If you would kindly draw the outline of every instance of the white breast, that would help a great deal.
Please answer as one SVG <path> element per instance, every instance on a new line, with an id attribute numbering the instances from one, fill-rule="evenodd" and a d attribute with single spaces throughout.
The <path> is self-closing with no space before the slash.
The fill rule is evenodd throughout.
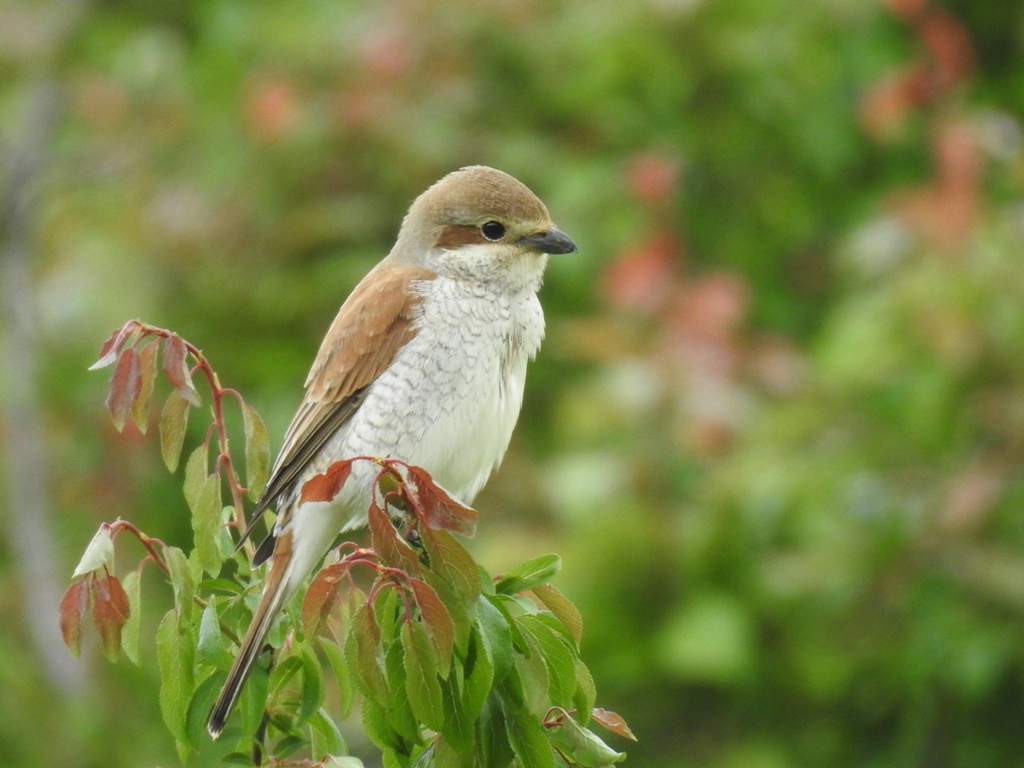
<path id="1" fill-rule="evenodd" d="M 529 288 L 512 295 L 489 291 L 476 284 L 440 277 L 422 285 L 422 299 L 417 320 L 417 335 L 402 349 L 387 371 L 373 385 L 350 423 L 328 445 L 325 453 L 337 458 L 356 455 L 393 456 L 426 469 L 440 484 L 469 504 L 504 456 L 521 408 L 527 363 L 536 353 L 544 334 L 544 317 L 536 293 Z M 340 521 L 342 527 L 353 527 L 365 519 L 365 496 L 356 494 L 345 502 L 349 519 Z M 354 476 L 348 484 L 354 492 L 366 479 Z"/>

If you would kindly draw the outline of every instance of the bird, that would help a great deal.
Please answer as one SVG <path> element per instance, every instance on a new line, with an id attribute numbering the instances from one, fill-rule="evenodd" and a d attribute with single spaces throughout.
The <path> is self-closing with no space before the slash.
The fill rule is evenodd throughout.
<path id="1" fill-rule="evenodd" d="M 549 256 L 576 252 L 576 242 L 555 226 L 545 204 L 523 183 L 503 171 L 480 165 L 465 167 L 445 175 L 414 200 L 402 221 L 393 249 L 362 279 L 341 306 L 320 347 L 305 383 L 305 394 L 285 434 L 283 445 L 253 512 L 253 521 L 272 506 L 278 511 L 271 531 L 254 555 L 254 566 L 270 560 L 261 598 L 207 724 L 212 738 L 220 736 L 277 615 L 341 534 L 365 525 L 377 468 L 370 462 L 353 462 L 351 475 L 332 502 L 300 500 L 303 484 L 338 461 L 356 456 L 391 457 L 424 469 L 447 491 L 468 505 L 503 459 L 522 405 L 527 364 L 537 353 L 545 333 L 544 314 L 538 297 Z"/>

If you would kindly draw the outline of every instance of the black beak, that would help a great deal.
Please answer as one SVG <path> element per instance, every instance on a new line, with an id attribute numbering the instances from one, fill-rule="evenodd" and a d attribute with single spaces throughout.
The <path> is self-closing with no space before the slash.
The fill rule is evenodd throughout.
<path id="1" fill-rule="evenodd" d="M 577 246 L 569 236 L 557 229 L 552 229 L 548 231 L 522 237 L 519 241 L 523 245 L 548 254 L 565 254 L 577 251 Z"/>

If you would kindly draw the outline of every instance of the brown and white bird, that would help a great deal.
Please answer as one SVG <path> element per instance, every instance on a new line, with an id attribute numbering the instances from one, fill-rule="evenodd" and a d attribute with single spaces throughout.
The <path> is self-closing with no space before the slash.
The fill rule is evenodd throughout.
<path id="1" fill-rule="evenodd" d="M 555 227 L 543 202 L 508 173 L 473 165 L 445 176 L 412 202 L 391 252 L 362 280 L 342 306 L 322 344 L 306 381 L 306 394 L 285 435 L 284 445 L 254 514 L 276 505 L 279 512 L 272 532 L 257 552 L 255 563 L 271 558 L 263 594 L 207 726 L 212 736 L 219 736 L 278 613 L 341 533 L 365 524 L 376 468 L 369 462 L 354 462 L 351 475 L 334 501 L 298 503 L 302 484 L 340 459 L 358 456 L 394 457 L 426 469 L 433 478 L 462 501 L 469 504 L 504 456 L 521 407 L 527 361 L 535 356 L 544 335 L 544 316 L 537 296 L 549 255 L 576 251 L 575 242 Z"/>

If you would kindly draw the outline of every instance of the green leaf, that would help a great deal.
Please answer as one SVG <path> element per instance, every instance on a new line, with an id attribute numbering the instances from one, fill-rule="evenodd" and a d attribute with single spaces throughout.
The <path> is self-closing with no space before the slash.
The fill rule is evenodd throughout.
<path id="1" fill-rule="evenodd" d="M 77 578 L 105 566 L 113 571 L 114 548 L 113 540 L 108 529 L 104 525 L 96 533 L 86 548 L 72 576 L 73 580 Z"/>
<path id="2" fill-rule="evenodd" d="M 226 649 L 222 635 L 218 613 L 215 606 L 216 598 L 211 598 L 204 609 L 200 619 L 197 652 L 197 657 L 200 662 L 208 664 L 224 671 L 229 670 L 233 662 L 233 657 Z"/>
<path id="3" fill-rule="evenodd" d="M 390 726 L 388 717 L 385 709 L 371 698 L 364 698 L 361 708 L 363 726 L 367 734 L 377 747 L 383 750 L 390 749 L 400 753 L 406 749 L 406 744 L 400 735 Z"/>
<path id="4" fill-rule="evenodd" d="M 221 525 L 221 496 L 220 479 L 218 475 L 212 473 L 204 481 L 192 511 L 192 524 L 195 542 L 195 552 L 199 562 L 204 570 L 213 576 L 219 574 L 221 563 L 218 538 Z"/>
<path id="5" fill-rule="evenodd" d="M 147 432 L 149 419 L 149 406 L 156 378 L 156 360 L 159 341 L 153 340 L 145 345 L 139 352 L 140 384 L 140 390 L 132 406 L 132 417 L 142 435 Z"/>
<path id="6" fill-rule="evenodd" d="M 323 670 L 312 648 L 306 643 L 302 643 L 299 647 L 299 657 L 302 663 L 302 684 L 298 717 L 298 723 L 302 724 L 319 709 L 323 702 L 324 697 L 323 682 Z"/>
<path id="7" fill-rule="evenodd" d="M 343 649 L 333 641 L 325 637 L 321 636 L 318 641 L 334 673 L 338 688 L 339 705 L 338 710 L 338 716 L 344 719 L 349 716 L 355 699 L 355 695 L 351 672 L 345 658 Z"/>
<path id="8" fill-rule="evenodd" d="M 196 588 L 191 566 L 181 549 L 174 547 L 166 547 L 164 551 L 165 560 L 174 592 L 175 605 L 182 613 L 185 618 L 191 620 L 194 608 L 193 600 Z"/>
<path id="9" fill-rule="evenodd" d="M 240 549 L 231 534 L 232 526 L 227 523 L 233 519 L 235 508 L 232 506 L 225 506 L 222 510 L 220 519 L 221 523 L 217 535 L 218 553 L 221 564 L 228 560 L 233 560 L 237 563 L 245 558 L 244 551 Z M 251 569 L 250 563 L 246 561 L 244 565 L 248 567 L 251 575 Z M 235 573 L 241 578 L 243 574 L 239 571 Z"/>
<path id="10" fill-rule="evenodd" d="M 240 694 L 237 710 L 239 714 L 240 725 L 243 734 L 251 735 L 256 733 L 263 719 L 269 695 L 270 685 L 270 678 L 265 663 L 258 660 L 253 666 L 249 677 Z"/>
<path id="11" fill-rule="evenodd" d="M 389 588 L 380 590 L 376 596 L 374 604 L 374 616 L 378 625 L 382 645 L 387 646 L 399 640 L 400 629 L 406 614 L 405 605 L 398 589 L 389 584 Z"/>
<path id="12" fill-rule="evenodd" d="M 438 663 L 437 652 L 433 645 L 423 624 L 417 621 L 408 621 L 403 624 L 401 632 L 401 642 L 404 655 L 404 664 L 406 679 L 406 689 L 413 713 L 423 724 L 435 731 L 441 731 L 444 721 L 441 689 L 437 667 Z"/>
<path id="13" fill-rule="evenodd" d="M 420 723 L 414 713 L 406 688 L 406 675 L 404 663 L 404 653 L 401 642 L 394 642 L 388 646 L 385 655 L 385 665 L 391 697 L 385 707 L 390 727 L 402 736 L 404 743 L 411 746 L 422 742 Z"/>
<path id="14" fill-rule="evenodd" d="M 136 665 L 140 665 L 139 643 L 141 610 L 141 584 L 140 573 L 136 570 L 126 574 L 123 580 L 123 588 L 128 598 L 129 610 L 129 615 L 122 631 L 122 648 L 127 658 Z"/>
<path id="15" fill-rule="evenodd" d="M 469 752 L 474 747 L 473 736 L 473 720 L 463 706 L 459 675 L 451 674 L 442 684 L 442 704 L 444 711 L 444 721 L 441 732 L 456 752 L 463 753 Z"/>
<path id="16" fill-rule="evenodd" d="M 208 470 L 208 446 L 204 443 L 195 448 L 186 463 L 183 492 L 190 510 L 194 510 L 197 506 L 200 494 L 209 475 Z"/>
<path id="17" fill-rule="evenodd" d="M 515 663 L 498 690 L 503 701 L 516 706 L 525 706 L 525 700 L 524 685 L 517 665 Z"/>
<path id="18" fill-rule="evenodd" d="M 573 704 L 577 712 L 577 718 L 581 724 L 586 725 L 596 702 L 596 686 L 589 670 L 582 660 L 577 658 L 575 662 L 576 689 L 573 698 Z"/>
<path id="19" fill-rule="evenodd" d="M 345 653 L 351 669 L 356 670 L 356 684 L 364 694 L 382 704 L 386 704 L 390 697 L 379 648 L 379 631 L 375 623 L 371 604 L 367 602 L 358 609 L 353 617 L 345 644 Z"/>
<path id="20" fill-rule="evenodd" d="M 170 472 L 175 472 L 178 466 L 187 428 L 190 404 L 177 390 L 173 390 L 162 407 L 159 425 L 160 444 L 162 457 L 165 464 Z M 205 452 L 205 446 L 200 446 L 201 449 Z"/>
<path id="21" fill-rule="evenodd" d="M 519 625 L 535 642 L 548 670 L 550 705 L 560 706 L 567 709 L 572 707 L 572 700 L 576 689 L 575 662 L 576 656 L 574 650 L 562 636 L 547 626 L 539 616 L 523 616 L 516 619 Z"/>
<path id="22" fill-rule="evenodd" d="M 600 768 L 623 761 L 626 757 L 625 753 L 615 751 L 595 734 L 579 725 L 573 718 L 567 716 L 562 718 L 558 726 L 546 730 L 551 742 L 576 765 L 582 768 Z"/>
<path id="23" fill-rule="evenodd" d="M 243 766 L 246 768 L 252 768 L 253 762 L 251 753 L 234 752 L 226 755 L 221 758 L 221 763 L 228 765 L 236 765 Z"/>
<path id="24" fill-rule="evenodd" d="M 465 651 L 472 625 L 470 614 L 471 603 L 462 595 L 446 580 L 432 571 L 426 571 L 421 574 L 423 579 L 435 591 L 448 613 L 452 621 L 454 632 L 454 646 L 461 652 Z"/>
<path id="25" fill-rule="evenodd" d="M 513 658 L 513 643 L 509 617 L 496 606 L 487 597 L 481 596 L 477 602 L 477 615 L 476 626 L 486 647 L 493 666 L 494 685 L 498 685 L 504 680 L 512 666 Z"/>
<path id="26" fill-rule="evenodd" d="M 212 579 L 204 579 L 198 584 L 197 589 L 204 594 L 215 591 L 222 592 L 231 595 L 240 595 L 244 593 L 244 588 L 237 582 L 231 579 L 223 578 L 216 578 Z"/>
<path id="27" fill-rule="evenodd" d="M 453 535 L 445 531 L 427 531 L 423 537 L 423 542 L 428 554 L 431 571 L 438 574 L 448 582 L 463 599 L 474 601 L 481 591 L 480 572 L 472 557 Z"/>
<path id="28" fill-rule="evenodd" d="M 455 662 L 455 670 L 442 685 L 442 701 L 444 709 L 444 724 L 440 730 L 451 743 L 454 750 L 461 753 L 472 749 L 474 725 L 492 688 L 494 677 L 493 668 L 485 645 L 479 632 L 475 630 L 471 633 L 464 658 Z"/>
<path id="29" fill-rule="evenodd" d="M 307 746 L 309 742 L 301 736 L 296 734 L 287 734 L 274 745 L 274 757 L 278 760 L 283 760 L 290 756 L 299 750 Z"/>
<path id="30" fill-rule="evenodd" d="M 495 588 L 498 593 L 510 595 L 542 585 L 553 577 L 561 569 L 561 558 L 555 554 L 548 554 L 530 560 L 509 570 L 495 581 Z"/>
<path id="31" fill-rule="evenodd" d="M 288 655 L 284 659 L 279 661 L 272 669 L 270 673 L 270 683 L 271 695 L 277 697 L 286 691 L 293 678 L 299 675 L 302 670 L 303 665 L 302 660 L 299 655 Z"/>
<path id="32" fill-rule="evenodd" d="M 187 724 L 186 717 L 189 703 L 194 693 L 194 643 L 179 610 L 171 609 L 163 618 L 157 630 L 157 653 L 161 684 L 159 699 L 161 712 L 165 723 L 179 745 L 188 743 Z"/>
<path id="33" fill-rule="evenodd" d="M 337 726 L 331 718 L 326 709 L 321 708 L 309 717 L 308 722 L 311 738 L 311 754 L 318 758 L 348 751 L 345 741 Z"/>
<path id="34" fill-rule="evenodd" d="M 480 764 L 472 752 L 458 753 L 447 740 L 441 739 L 434 742 L 429 750 L 418 760 L 414 768 L 464 768 L 474 768 Z M 489 763 L 482 763 L 490 768 Z"/>
<path id="35" fill-rule="evenodd" d="M 494 580 L 490 574 L 482 565 L 478 563 L 478 570 L 480 574 L 481 588 L 481 594 L 492 596 L 496 594 L 494 583 Z"/>
<path id="36" fill-rule="evenodd" d="M 502 615 L 511 634 L 513 647 L 523 653 L 528 653 L 529 647 L 513 616 L 521 616 L 524 608 L 515 598 L 500 594 L 493 597 L 488 597 L 488 602 L 496 608 Z"/>
<path id="37" fill-rule="evenodd" d="M 531 616 L 534 621 L 545 626 L 568 646 L 575 656 L 578 652 L 578 646 L 575 639 L 569 632 L 563 623 L 550 613 L 546 611 L 538 611 L 536 612 L 527 612 L 525 615 Z"/>
<path id="38" fill-rule="evenodd" d="M 537 599 L 565 628 L 578 645 L 582 638 L 583 626 L 582 616 L 574 604 L 559 591 L 547 583 L 532 588 L 532 593 Z"/>
<path id="39" fill-rule="evenodd" d="M 475 719 L 481 711 L 488 695 L 496 682 L 492 657 L 482 636 L 478 631 L 474 630 L 469 642 L 463 668 L 463 686 L 460 706 L 469 720 Z"/>
<path id="40" fill-rule="evenodd" d="M 186 717 L 187 739 L 191 747 L 199 749 L 208 739 L 206 729 L 206 722 L 227 676 L 209 669 L 207 674 L 197 685 L 189 703 Z"/>
<path id="41" fill-rule="evenodd" d="M 264 422 L 259 413 L 247 403 L 242 401 L 243 422 L 244 420 L 247 494 L 253 501 L 257 501 L 265 486 L 269 475 L 270 461 L 270 444 L 268 432 Z"/>
<path id="42" fill-rule="evenodd" d="M 347 756 L 328 755 L 323 761 L 322 768 L 364 768 L 364 764 L 359 758 L 351 756 Z"/>
<path id="43" fill-rule="evenodd" d="M 539 718 L 523 708 L 512 706 L 506 703 L 504 713 L 508 738 L 514 752 L 523 765 L 529 768 L 554 768 L 554 761 L 552 749 Z"/>
<path id="44" fill-rule="evenodd" d="M 493 696 L 488 698 L 479 718 L 476 729 L 477 734 L 476 745 L 480 765 L 490 768 L 507 768 L 512 761 L 514 756 L 508 737 L 503 711 L 498 696 Z"/>
<path id="45" fill-rule="evenodd" d="M 547 711 L 551 704 L 549 694 L 552 684 L 548 666 L 541 649 L 531 635 L 526 634 L 529 655 L 516 654 L 514 661 L 515 668 L 518 672 L 526 707 L 537 716 L 541 716 Z"/>

